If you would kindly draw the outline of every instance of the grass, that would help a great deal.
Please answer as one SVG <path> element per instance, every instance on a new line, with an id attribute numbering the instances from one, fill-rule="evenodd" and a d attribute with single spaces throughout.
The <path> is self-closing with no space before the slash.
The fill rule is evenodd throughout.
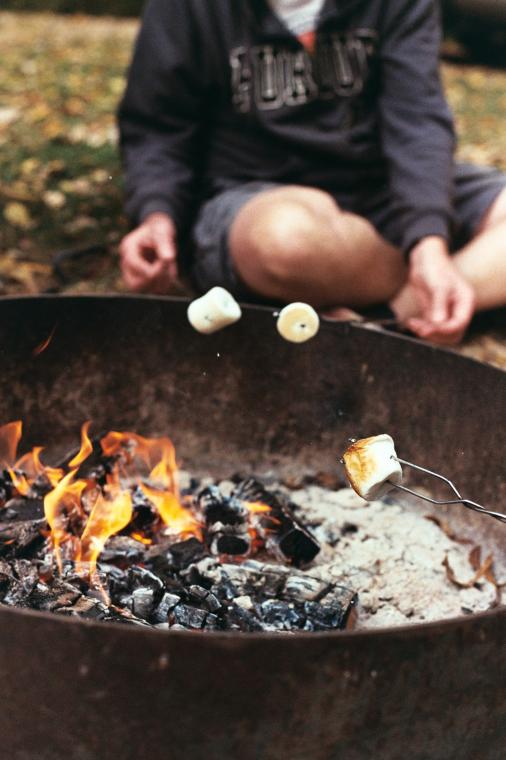
<path id="1" fill-rule="evenodd" d="M 64 290 L 114 290 L 122 288 L 114 255 L 115 247 L 127 228 L 127 222 L 122 213 L 121 169 L 118 158 L 114 113 L 124 86 L 125 74 L 138 24 L 134 19 L 0 12 L 0 33 L 2 41 L 2 75 L 0 82 L 0 214 L 3 218 L 0 228 L 0 293 L 35 291 L 55 287 L 50 262 L 53 251 L 90 242 L 105 242 L 111 254 L 89 273 L 80 271 Z M 506 109 L 506 72 L 447 63 L 442 70 L 449 99 L 455 111 L 460 137 L 459 157 L 467 160 L 506 168 L 506 131 L 503 126 Z"/>

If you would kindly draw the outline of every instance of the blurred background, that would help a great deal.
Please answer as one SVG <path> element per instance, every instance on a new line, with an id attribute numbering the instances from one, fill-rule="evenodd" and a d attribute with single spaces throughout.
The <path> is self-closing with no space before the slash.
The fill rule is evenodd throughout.
<path id="1" fill-rule="evenodd" d="M 116 143 L 115 110 L 122 91 L 143 0 L 3 0 L 0 21 L 2 56 L 0 70 L 0 295 L 43 291 L 100 292 L 122 289 L 116 257 L 117 244 L 128 227 L 122 212 L 121 174 Z M 506 169 L 506 0 L 443 0 L 442 7 L 446 35 L 443 50 L 443 76 L 448 98 L 455 112 L 460 141 L 459 158 Z M 496 363 L 506 362 L 506 348 Z"/>

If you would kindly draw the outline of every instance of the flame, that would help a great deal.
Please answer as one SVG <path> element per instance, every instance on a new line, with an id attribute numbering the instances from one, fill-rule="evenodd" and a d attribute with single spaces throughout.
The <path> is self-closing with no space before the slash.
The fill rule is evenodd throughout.
<path id="1" fill-rule="evenodd" d="M 111 431 L 100 441 L 103 452 L 106 456 L 121 456 L 123 469 L 128 471 L 130 465 L 135 464 L 135 460 L 139 460 L 147 467 L 149 479 L 161 487 L 170 491 L 178 497 L 179 493 L 178 487 L 177 466 L 174 446 L 168 437 L 164 437 L 149 439 L 131 432 L 123 432 Z"/>
<path id="2" fill-rule="evenodd" d="M 117 533 L 127 526 L 132 517 L 132 500 L 129 491 L 115 490 L 108 499 L 104 494 L 99 494 L 91 512 L 81 537 L 81 549 L 79 561 L 89 563 L 89 572 L 91 577 L 95 570 L 98 557 L 102 551 L 109 537 Z"/>
<path id="3" fill-rule="evenodd" d="M 81 480 L 74 481 L 76 470 L 72 470 L 64 476 L 51 492 L 44 497 L 44 507 L 45 515 L 50 527 L 55 556 L 60 573 L 62 569 L 62 563 L 60 545 L 72 537 L 67 530 L 67 514 L 77 507 L 81 512 L 81 496 L 87 485 L 87 481 Z"/>
<path id="4" fill-rule="evenodd" d="M 55 324 L 47 338 L 45 339 L 32 350 L 32 356 L 36 357 L 42 353 L 47 349 L 51 342 L 54 336 L 56 329 L 57 325 Z"/>
<path id="5" fill-rule="evenodd" d="M 249 511 L 249 512 L 253 514 L 266 513 L 271 511 L 271 507 L 267 505 L 260 502 L 243 502 L 246 507 Z"/>
<path id="6" fill-rule="evenodd" d="M 144 534 L 137 532 L 133 532 L 129 535 L 137 541 L 145 545 L 152 545 L 152 540 L 144 535 Z"/>
<path id="7" fill-rule="evenodd" d="M 17 448 L 22 435 L 22 421 L 15 421 L 6 424 L 0 427 L 0 465 L 6 467 L 12 467 L 16 459 Z"/>
<path id="8" fill-rule="evenodd" d="M 27 496 L 34 480 L 41 476 L 45 476 L 53 488 L 57 485 L 64 475 L 64 471 L 59 468 L 54 468 L 46 466 L 41 462 L 40 455 L 44 447 L 34 447 L 31 452 L 27 453 L 17 460 L 13 468 L 7 468 L 14 486 L 21 495 Z"/>
<path id="9" fill-rule="evenodd" d="M 178 477 L 175 449 L 169 438 L 165 437 L 149 439 L 131 432 L 110 431 L 101 441 L 102 450 L 106 456 L 120 456 L 122 472 L 130 470 L 136 474 L 136 479 L 144 493 L 159 513 L 162 520 L 171 533 L 183 536 L 194 535 L 201 539 L 202 535 L 198 521 L 181 503 L 179 494 Z M 131 467 L 140 461 L 147 469 L 147 477 L 153 485 L 144 484 L 139 476 L 139 468 Z"/>
<path id="10" fill-rule="evenodd" d="M 92 421 L 87 421 L 82 425 L 81 432 L 81 448 L 77 455 L 70 461 L 68 466 L 71 468 L 76 468 L 86 460 L 93 450 L 92 444 L 88 436 L 88 432 L 91 422 Z"/>
<path id="11" fill-rule="evenodd" d="M 150 487 L 141 483 L 141 489 L 158 511 L 162 520 L 172 534 L 179 534 L 183 537 L 193 535 L 202 541 L 202 532 L 198 522 L 191 512 L 182 506 L 177 496 L 169 491 L 161 491 Z"/>

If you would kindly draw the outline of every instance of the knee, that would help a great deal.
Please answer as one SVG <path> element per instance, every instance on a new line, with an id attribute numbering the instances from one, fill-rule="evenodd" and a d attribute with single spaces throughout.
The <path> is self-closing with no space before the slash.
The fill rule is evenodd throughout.
<path id="1" fill-rule="evenodd" d="M 326 227 L 331 223 L 330 214 L 336 214 L 337 207 L 330 198 L 328 205 L 325 200 L 318 212 L 309 205 L 295 200 L 284 200 L 280 202 L 273 202 L 260 209 L 251 208 L 250 213 L 242 219 L 238 218 L 231 232 L 231 246 L 235 260 L 240 270 L 248 275 L 254 273 L 275 284 L 289 283 L 300 279 L 315 260 L 315 255 Z"/>

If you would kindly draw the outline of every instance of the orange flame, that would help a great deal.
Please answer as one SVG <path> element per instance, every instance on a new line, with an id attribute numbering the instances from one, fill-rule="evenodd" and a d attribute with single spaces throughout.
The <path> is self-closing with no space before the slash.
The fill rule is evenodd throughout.
<path id="1" fill-rule="evenodd" d="M 150 480 L 178 495 L 177 465 L 174 446 L 168 437 L 164 437 L 149 439 L 131 432 L 124 432 L 110 431 L 101 441 L 102 450 L 106 456 L 115 456 L 120 455 L 123 461 L 123 469 L 128 470 L 128 466 L 134 464 L 135 460 L 139 460 L 147 467 Z M 137 468 L 136 474 L 140 474 Z"/>
<path id="2" fill-rule="evenodd" d="M 16 459 L 17 448 L 22 435 L 22 421 L 15 421 L 6 424 L 0 427 L 0 465 L 7 467 L 12 467 Z"/>
<path id="3" fill-rule="evenodd" d="M 244 502 L 244 504 L 249 511 L 249 512 L 253 514 L 266 513 L 271 511 L 271 507 L 267 505 L 260 502 Z"/>
<path id="4" fill-rule="evenodd" d="M 141 489 L 154 506 L 159 513 L 162 520 L 172 534 L 179 534 L 183 537 L 193 535 L 202 541 L 202 533 L 199 524 L 191 512 L 183 507 L 175 494 L 168 491 L 160 491 L 141 483 Z"/>
<path id="5" fill-rule="evenodd" d="M 80 464 L 86 460 L 93 450 L 92 444 L 88 436 L 88 432 L 91 422 L 92 421 L 87 421 L 82 425 L 81 432 L 81 445 L 80 450 L 76 456 L 70 461 L 68 466 L 71 468 L 78 468 Z"/>
<path id="6" fill-rule="evenodd" d="M 57 325 L 54 325 L 48 337 L 35 347 L 32 352 L 32 356 L 36 357 L 42 353 L 47 349 L 51 342 L 54 336 L 56 329 Z"/>
<path id="7" fill-rule="evenodd" d="M 94 574 L 98 557 L 102 551 L 109 537 L 117 533 L 127 526 L 132 516 L 132 500 L 129 492 L 119 490 L 108 499 L 104 495 L 99 494 L 91 512 L 81 538 L 81 549 L 79 561 L 89 563 L 90 576 Z"/>
<path id="8" fill-rule="evenodd" d="M 74 481 L 76 471 L 73 470 L 64 476 L 51 492 L 44 497 L 44 507 L 45 515 L 51 529 L 51 536 L 53 543 L 56 561 L 61 574 L 62 568 L 62 563 L 60 545 L 71 537 L 67 530 L 67 524 L 66 515 L 74 508 L 78 508 L 81 512 L 81 505 L 80 500 L 83 492 L 87 485 L 86 481 L 82 480 Z"/>

